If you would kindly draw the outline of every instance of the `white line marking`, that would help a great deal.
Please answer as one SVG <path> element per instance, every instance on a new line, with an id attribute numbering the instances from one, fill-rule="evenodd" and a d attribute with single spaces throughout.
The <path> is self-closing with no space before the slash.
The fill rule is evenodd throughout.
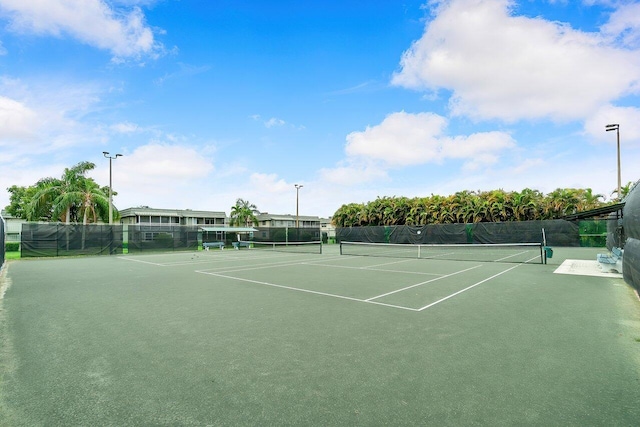
<path id="1" fill-rule="evenodd" d="M 371 265 L 372 266 L 362 267 L 365 268 L 380 267 L 380 266 L 396 264 L 400 263 L 404 263 L 412 261 L 415 261 L 415 259 L 402 259 L 404 260 L 400 260 L 389 262 L 383 263 Z"/>
<path id="2" fill-rule="evenodd" d="M 429 283 L 446 278 L 468 271 L 477 268 L 481 266 L 479 265 L 472 267 L 459 271 L 443 276 L 439 277 L 426 281 L 422 282 L 403 288 L 399 289 L 383 294 L 369 298 L 365 301 L 370 301 L 400 292 L 420 286 Z"/>
<path id="3" fill-rule="evenodd" d="M 492 276 L 463 289 L 443 298 L 421 308 L 417 311 L 422 311 L 433 306 L 451 298 L 464 292 L 477 286 L 503 274 L 516 268 L 523 264 L 519 264 L 514 266 Z"/>
<path id="4" fill-rule="evenodd" d="M 306 263 L 306 264 L 330 268 L 352 269 L 359 270 L 365 270 L 396 273 L 416 275 L 442 276 L 445 274 L 440 273 L 418 272 L 398 270 L 382 269 L 363 266 L 362 267 L 346 266 L 327 264 Z"/>
<path id="5" fill-rule="evenodd" d="M 163 264 L 146 261 L 144 261 L 132 258 L 124 257 L 118 257 L 118 259 L 145 264 L 153 265 L 163 267 L 167 266 Z"/>
<path id="6" fill-rule="evenodd" d="M 215 273 L 211 273 L 199 271 L 199 273 L 206 274 L 223 278 L 240 281 L 262 285 L 274 287 L 307 293 L 336 298 L 359 302 L 364 302 L 411 311 L 418 311 L 417 309 L 389 304 L 369 301 L 356 298 L 338 295 L 322 292 L 298 288 L 283 285 L 279 285 L 267 282 L 241 278 Z"/>

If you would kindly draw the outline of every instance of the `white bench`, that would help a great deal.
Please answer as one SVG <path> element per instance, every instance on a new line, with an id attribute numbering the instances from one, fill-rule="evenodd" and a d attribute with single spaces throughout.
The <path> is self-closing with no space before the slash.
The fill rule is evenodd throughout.
<path id="1" fill-rule="evenodd" d="M 606 272 L 615 272 L 619 273 L 622 272 L 622 266 L 623 250 L 614 246 L 609 254 L 597 254 L 597 260 L 601 269 Z"/>
<path id="2" fill-rule="evenodd" d="M 203 243 L 203 246 L 204 250 L 208 251 L 211 248 L 219 248 L 222 250 L 224 249 L 225 245 L 225 243 L 220 241 L 216 242 L 207 242 Z"/>
<path id="3" fill-rule="evenodd" d="M 242 247 L 250 248 L 251 246 L 251 242 L 241 241 L 237 242 L 233 242 L 232 244 L 234 248 L 235 249 L 237 250 Z"/>

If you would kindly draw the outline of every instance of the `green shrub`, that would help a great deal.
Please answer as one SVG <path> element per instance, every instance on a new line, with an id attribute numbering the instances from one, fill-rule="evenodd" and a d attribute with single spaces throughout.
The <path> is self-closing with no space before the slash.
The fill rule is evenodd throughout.
<path id="1" fill-rule="evenodd" d="M 19 242 L 6 242 L 5 244 L 5 248 L 6 252 L 12 252 L 19 251 Z"/>

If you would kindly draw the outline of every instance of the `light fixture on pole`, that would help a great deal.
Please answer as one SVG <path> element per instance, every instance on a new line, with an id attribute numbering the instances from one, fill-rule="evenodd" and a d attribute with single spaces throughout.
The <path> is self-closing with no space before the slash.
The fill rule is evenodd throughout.
<path id="1" fill-rule="evenodd" d="M 299 189 L 303 187 L 303 185 L 298 184 L 294 184 L 294 186 L 296 189 L 296 228 L 299 228 Z"/>
<path id="2" fill-rule="evenodd" d="M 621 171 L 620 148 L 620 141 L 619 124 L 609 124 L 604 127 L 607 132 L 615 130 L 617 134 L 617 193 L 618 199 L 622 199 L 621 188 Z"/>
<path id="3" fill-rule="evenodd" d="M 122 154 L 115 154 L 115 156 L 110 156 L 110 152 L 103 151 L 103 156 L 109 159 L 109 224 L 111 225 L 113 222 L 113 213 L 112 192 L 113 194 L 112 187 L 112 160 L 118 157 L 122 156 Z"/>

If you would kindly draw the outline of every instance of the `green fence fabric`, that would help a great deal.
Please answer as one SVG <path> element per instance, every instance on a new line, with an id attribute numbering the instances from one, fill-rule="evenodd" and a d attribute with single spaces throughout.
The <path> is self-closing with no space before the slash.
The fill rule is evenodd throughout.
<path id="1" fill-rule="evenodd" d="M 639 291 L 640 291 L 640 240 L 632 238 L 628 238 L 625 244 L 623 259 L 623 276 L 625 281 Z"/>
<path id="2" fill-rule="evenodd" d="M 121 254 L 123 246 L 123 227 L 119 225 L 89 225 L 50 223 L 45 224 L 37 223 L 23 223 L 21 234 L 21 257 L 49 257 L 83 255 L 100 255 Z"/>
<path id="3" fill-rule="evenodd" d="M 638 182 L 625 199 L 625 205 L 623 209 L 623 218 L 622 222 L 624 229 L 624 233 L 625 237 L 629 237 L 640 240 L 640 186 Z"/>
<path id="4" fill-rule="evenodd" d="M 624 232 L 626 239 L 624 243 L 623 270 L 623 274 L 625 281 L 636 289 L 640 290 L 640 185 L 636 184 L 625 200 L 625 205 L 623 209 L 623 217 L 622 221 Z"/>
<path id="5" fill-rule="evenodd" d="M 5 243 L 5 224 L 4 219 L 0 214 L 0 270 L 4 264 L 5 258 L 5 252 L 6 248 Z"/>
<path id="6" fill-rule="evenodd" d="M 195 226 L 165 225 L 130 225 L 127 227 L 128 235 L 128 253 L 135 253 L 149 251 L 174 251 L 197 250 L 199 246 L 199 227 Z"/>
<path id="7" fill-rule="evenodd" d="M 259 231 L 253 232 L 251 240 L 259 242 L 303 242 L 320 241 L 322 237 L 320 228 L 302 227 L 254 227 Z"/>
<path id="8" fill-rule="evenodd" d="M 502 243 L 543 243 L 542 229 L 545 230 L 547 246 L 580 246 L 580 234 L 578 222 L 559 220 L 545 220 L 543 221 L 519 221 L 495 223 L 455 224 L 433 224 L 421 226 L 373 226 L 336 228 L 336 235 L 337 241 L 346 241 L 380 243 L 427 244 L 466 244 L 475 243 L 479 244 Z"/>

